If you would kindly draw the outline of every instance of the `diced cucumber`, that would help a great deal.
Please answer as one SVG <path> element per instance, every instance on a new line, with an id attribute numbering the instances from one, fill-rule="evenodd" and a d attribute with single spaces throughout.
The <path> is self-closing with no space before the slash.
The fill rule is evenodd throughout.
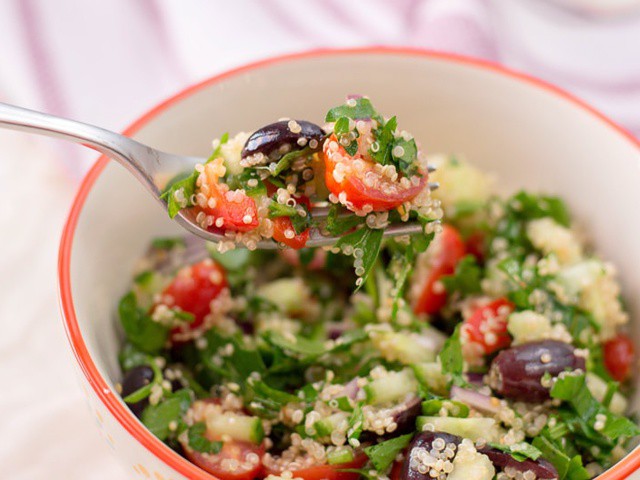
<path id="1" fill-rule="evenodd" d="M 320 420 L 314 423 L 314 427 L 316 431 L 316 435 L 319 437 L 323 437 L 330 436 L 333 431 L 344 421 L 346 421 L 348 414 L 344 412 L 338 412 L 326 418 Z"/>
<path id="2" fill-rule="evenodd" d="M 427 362 L 431 362 L 435 360 L 436 354 L 441 348 L 443 341 L 439 338 L 440 334 L 434 330 L 434 332 L 426 331 L 423 333 L 407 333 L 388 331 L 373 331 L 370 335 L 372 343 L 381 353 L 384 358 L 389 361 L 398 361 L 404 364 L 409 364 Z"/>
<path id="3" fill-rule="evenodd" d="M 215 412 L 207 415 L 206 420 L 207 431 L 212 435 L 216 437 L 227 435 L 235 440 L 244 441 L 256 444 L 260 444 L 264 437 L 264 431 L 261 419 L 257 417 L 227 412 L 222 414 Z"/>
<path id="4" fill-rule="evenodd" d="M 147 271 L 138 275 L 135 279 L 133 288 L 137 301 L 139 307 L 146 310 L 150 308 L 154 303 L 154 296 L 163 290 L 167 282 L 167 278 L 157 272 L 151 271 Z"/>
<path id="5" fill-rule="evenodd" d="M 514 339 L 512 344 L 516 345 L 549 338 L 552 328 L 550 320 L 545 316 L 531 310 L 512 313 L 508 318 L 507 329 Z"/>
<path id="6" fill-rule="evenodd" d="M 257 296 L 261 297 L 269 301 L 278 307 L 282 312 L 292 314 L 303 312 L 308 305 L 310 298 L 309 290 L 301 278 L 283 278 L 268 283 L 261 286 L 257 289 Z"/>
<path id="7" fill-rule="evenodd" d="M 420 363 L 412 365 L 411 367 L 417 379 L 422 385 L 426 385 L 433 393 L 443 395 L 447 393 L 447 378 L 442 373 L 440 364 L 433 362 L 429 362 L 425 363 Z"/>
<path id="8" fill-rule="evenodd" d="M 338 449 L 331 451 L 327 453 L 327 462 L 331 465 L 348 463 L 353 461 L 355 457 L 352 450 L 347 448 L 338 448 Z"/>
<path id="9" fill-rule="evenodd" d="M 409 393 L 417 391 L 417 383 L 413 373 L 409 368 L 398 372 L 389 372 L 386 376 L 372 381 L 363 387 L 366 397 L 367 404 L 381 404 L 402 399 Z"/>
<path id="10" fill-rule="evenodd" d="M 587 387 L 594 398 L 600 402 L 602 402 L 607 392 L 608 384 L 601 378 L 594 373 L 588 372 L 586 375 L 586 381 Z M 621 415 L 625 414 L 628 406 L 628 401 L 623 395 L 618 392 L 615 392 L 612 397 L 608 407 L 610 411 L 616 414 Z"/>
<path id="11" fill-rule="evenodd" d="M 419 416 L 416 423 L 418 431 L 422 431 L 427 424 L 433 425 L 435 431 L 440 431 L 452 434 L 475 441 L 483 439 L 489 442 L 498 442 L 502 432 L 494 419 L 482 417 L 464 418 L 443 417 L 433 416 Z"/>

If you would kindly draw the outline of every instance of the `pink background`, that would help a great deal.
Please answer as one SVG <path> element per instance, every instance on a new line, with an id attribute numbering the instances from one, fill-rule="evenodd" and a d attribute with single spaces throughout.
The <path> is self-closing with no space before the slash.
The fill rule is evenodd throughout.
<path id="1" fill-rule="evenodd" d="M 265 0 L 261 1 L 165 0 L 1 0 L 0 9 L 0 101 L 18 104 L 121 130 L 151 106 L 181 88 L 225 69 L 268 56 L 320 47 L 379 45 L 406 45 L 455 52 L 495 61 L 548 80 L 582 97 L 640 137 L 640 15 L 635 0 L 395 0 Z M 59 235 L 78 181 L 97 156 L 76 146 L 18 133 L 0 131 L 0 271 L 2 275 L 0 354 L 0 477 L 16 480 L 50 478 L 114 479 L 127 477 L 109 448 L 99 437 L 76 383 L 64 333 L 57 311 L 55 266 Z M 581 5 L 579 10 L 562 7 L 569 4 Z M 588 5 L 608 5 L 598 11 Z"/>

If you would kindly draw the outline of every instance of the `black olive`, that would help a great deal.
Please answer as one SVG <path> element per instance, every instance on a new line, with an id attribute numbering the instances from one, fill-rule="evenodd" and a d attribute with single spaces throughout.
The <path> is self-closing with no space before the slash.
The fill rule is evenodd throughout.
<path id="1" fill-rule="evenodd" d="M 154 379 L 154 371 L 148 365 L 142 365 L 133 368 L 127 371 L 122 382 L 122 391 L 121 396 L 124 398 L 132 393 L 149 384 Z M 139 417 L 148 404 L 148 399 L 144 399 L 138 402 L 130 404 L 127 404 L 132 412 L 138 417 Z"/>
<path id="2" fill-rule="evenodd" d="M 288 121 L 284 120 L 267 125 L 255 131 L 247 140 L 241 153 L 241 157 L 244 158 L 260 153 L 274 160 L 278 159 L 285 154 L 294 150 L 301 150 L 307 146 L 311 147 L 310 142 L 315 139 L 313 150 L 319 150 L 322 146 L 322 141 L 326 134 L 321 127 L 311 122 L 300 120 L 294 120 Z"/>
<path id="3" fill-rule="evenodd" d="M 563 342 L 552 340 L 543 340 L 524 344 L 501 351 L 492 362 L 489 375 L 490 386 L 497 392 L 506 398 L 531 402 L 541 402 L 550 398 L 549 389 L 540 382 L 545 373 L 555 376 L 566 370 L 585 369 L 585 359 L 576 355 L 572 346 Z"/>

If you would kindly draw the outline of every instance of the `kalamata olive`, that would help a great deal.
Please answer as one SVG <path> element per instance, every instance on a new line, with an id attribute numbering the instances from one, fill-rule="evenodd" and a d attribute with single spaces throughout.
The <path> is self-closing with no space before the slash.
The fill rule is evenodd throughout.
<path id="1" fill-rule="evenodd" d="M 575 355 L 574 348 L 570 345 L 563 342 L 552 340 L 544 340 L 524 344 L 501 351 L 492 362 L 489 374 L 489 385 L 498 393 L 507 398 L 529 402 L 541 402 L 550 398 L 549 387 L 542 384 L 541 380 L 545 373 L 555 376 L 566 370 L 585 369 L 585 359 Z"/>
<path id="2" fill-rule="evenodd" d="M 498 471 L 503 470 L 508 467 L 512 468 L 516 471 L 523 473 L 529 471 L 535 473 L 537 479 L 541 480 L 554 479 L 558 478 L 558 473 L 555 467 L 548 461 L 540 458 L 535 461 L 528 459 L 521 462 L 513 458 L 510 454 L 488 446 L 478 449 L 478 452 L 487 455 Z"/>
<path id="3" fill-rule="evenodd" d="M 442 432 L 419 432 L 413 437 L 406 450 L 405 455 L 400 472 L 399 480 L 433 480 L 429 472 L 421 473 L 412 462 L 412 457 L 418 455 L 417 449 L 424 449 L 429 453 L 434 447 L 434 442 L 437 438 L 440 443 L 435 450 L 444 451 L 447 445 L 452 443 L 457 446 L 461 443 L 462 438 L 458 436 Z M 451 456 L 450 460 L 454 459 Z M 438 447 L 443 446 L 443 448 Z"/>
<path id="4" fill-rule="evenodd" d="M 394 436 L 405 434 L 415 429 L 416 418 L 421 414 L 422 407 L 421 406 L 421 398 L 416 397 L 407 401 L 403 404 L 404 408 L 398 412 L 393 416 L 394 420 L 397 425 L 396 431 L 392 432 Z"/>
<path id="5" fill-rule="evenodd" d="M 148 365 L 141 365 L 128 370 L 123 379 L 121 396 L 124 398 L 130 394 L 149 384 L 154 379 L 154 372 Z M 133 404 L 127 404 L 132 412 L 139 417 L 148 404 L 148 399 L 144 399 Z"/>
<path id="6" fill-rule="evenodd" d="M 420 415 L 422 410 L 421 399 L 417 397 L 414 397 L 401 404 L 402 408 L 393 414 L 393 419 L 397 426 L 396 429 L 381 436 L 376 435 L 373 431 L 363 431 L 359 439 L 362 443 L 369 442 L 375 442 L 379 440 L 384 440 L 405 434 L 415 430 L 416 418 Z"/>
<path id="7" fill-rule="evenodd" d="M 288 152 L 295 150 L 300 150 L 308 146 L 315 150 L 322 148 L 322 140 L 325 136 L 325 133 L 320 126 L 310 122 L 301 120 L 283 120 L 265 126 L 255 131 L 247 140 L 241 153 L 241 157 L 244 158 L 260 153 L 275 160 Z"/>

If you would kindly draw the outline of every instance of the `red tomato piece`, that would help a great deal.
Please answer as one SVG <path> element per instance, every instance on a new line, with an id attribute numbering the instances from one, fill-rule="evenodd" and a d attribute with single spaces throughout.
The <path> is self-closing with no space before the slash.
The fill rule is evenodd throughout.
<path id="1" fill-rule="evenodd" d="M 330 192 L 351 210 L 360 210 L 369 205 L 372 211 L 385 211 L 394 209 L 417 196 L 425 187 L 427 180 L 427 173 L 423 172 L 418 182 L 414 183 L 409 181 L 408 185 L 403 185 L 400 178 L 394 181 L 376 172 L 375 168 L 377 164 L 370 159 L 357 153 L 352 158 L 338 142 L 334 134 L 323 145 L 325 169 L 325 183 Z"/>
<path id="2" fill-rule="evenodd" d="M 635 348 L 631 339 L 626 334 L 618 334 L 616 337 L 604 343 L 603 352 L 604 350 L 604 363 L 607 370 L 615 380 L 621 382 L 627 379 L 630 375 L 635 353 Z"/>
<path id="3" fill-rule="evenodd" d="M 483 263 L 485 254 L 484 249 L 484 242 L 485 238 L 483 232 L 473 232 L 466 240 L 465 244 L 467 253 L 474 256 L 478 262 Z"/>
<path id="4" fill-rule="evenodd" d="M 486 354 L 490 354 L 507 347 L 511 344 L 511 338 L 507 331 L 507 318 L 514 309 L 514 305 L 503 297 L 476 309 L 469 318 L 465 320 L 462 327 L 461 334 L 467 343 L 473 343 L 479 346 L 479 350 Z"/>
<path id="5" fill-rule="evenodd" d="M 364 466 L 368 459 L 367 455 L 363 453 L 358 453 L 352 462 L 332 465 L 328 464 L 316 465 L 293 471 L 293 478 L 301 478 L 305 480 L 359 480 L 360 474 L 356 472 L 348 472 L 342 471 L 348 469 L 359 469 Z M 267 474 L 280 475 L 281 472 L 267 470 Z"/>
<path id="6" fill-rule="evenodd" d="M 436 244 L 432 247 L 437 249 L 435 256 L 432 261 L 430 270 L 425 282 L 422 292 L 414 308 L 415 313 L 420 313 L 433 314 L 437 312 L 446 304 L 447 296 L 447 292 L 439 285 L 439 280 L 444 276 L 454 274 L 457 263 L 466 255 L 465 245 L 458 231 L 453 227 L 448 225 L 444 225 Z"/>
<path id="7" fill-rule="evenodd" d="M 274 230 L 273 233 L 273 239 L 284 244 L 293 249 L 298 250 L 305 247 L 310 235 L 310 228 L 298 234 L 293 227 L 290 217 L 277 217 L 273 219 Z M 295 197 L 298 203 L 306 205 L 308 210 L 310 207 L 310 202 L 308 198 L 303 196 Z M 289 232 L 293 232 L 293 237 L 287 237 L 292 235 Z"/>
<path id="8" fill-rule="evenodd" d="M 400 480 L 402 469 L 403 462 L 395 461 L 392 466 L 391 472 L 390 472 L 389 476 L 390 480 Z"/>
<path id="9" fill-rule="evenodd" d="M 198 452 L 183 444 L 183 449 L 187 458 L 196 465 L 220 480 L 253 480 L 259 476 L 262 470 L 262 463 L 261 459 L 264 454 L 264 446 L 257 446 L 247 442 L 235 441 L 225 441 L 220 452 L 216 454 L 209 454 Z M 236 460 L 237 468 L 233 469 L 229 467 L 229 460 Z"/>
<path id="10" fill-rule="evenodd" d="M 214 217 L 214 224 L 209 228 L 214 229 L 244 232 L 250 231 L 258 227 L 259 223 L 256 201 L 239 190 L 230 191 L 227 185 L 219 183 L 219 175 L 223 166 L 223 159 L 219 158 L 205 165 L 206 185 L 200 185 L 200 191 L 215 201 L 215 206 L 202 208 L 203 213 Z M 222 226 L 218 223 L 222 219 Z"/>
<path id="11" fill-rule="evenodd" d="M 195 330 L 203 324 L 205 318 L 210 312 L 210 302 L 218 296 L 223 288 L 227 286 L 224 270 L 210 258 L 181 269 L 171 283 L 166 287 L 161 295 L 168 307 L 179 307 L 182 311 L 190 313 L 194 316 L 194 321 L 173 329 L 171 333 L 172 339 L 184 332 Z"/>

